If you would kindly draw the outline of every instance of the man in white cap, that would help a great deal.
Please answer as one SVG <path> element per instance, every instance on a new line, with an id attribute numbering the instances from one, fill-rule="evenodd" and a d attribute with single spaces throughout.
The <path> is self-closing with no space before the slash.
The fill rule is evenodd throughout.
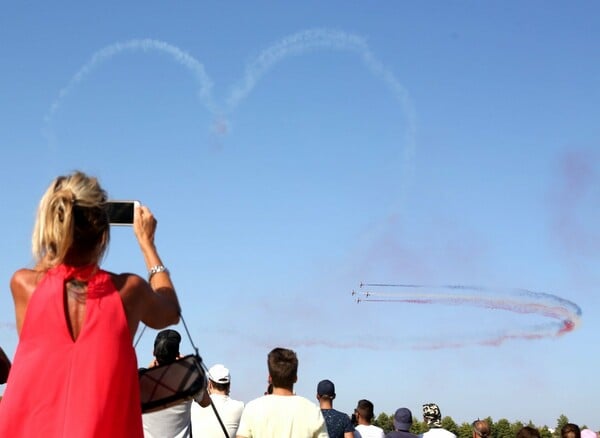
<path id="1" fill-rule="evenodd" d="M 225 434 L 214 410 L 215 408 L 221 420 L 227 431 L 229 437 L 235 437 L 244 407 L 244 403 L 240 401 L 234 400 L 229 397 L 231 379 L 229 370 L 223 364 L 216 364 L 209 369 L 208 374 L 208 390 L 213 406 L 208 406 L 204 408 L 195 403 L 192 407 L 191 413 L 192 425 L 192 433 L 194 437 L 213 438 L 223 438 Z"/>

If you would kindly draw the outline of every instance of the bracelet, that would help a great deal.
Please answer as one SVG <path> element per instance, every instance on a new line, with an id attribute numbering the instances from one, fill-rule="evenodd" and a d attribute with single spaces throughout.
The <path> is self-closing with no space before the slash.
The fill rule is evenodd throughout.
<path id="1" fill-rule="evenodd" d="M 150 268 L 148 272 L 148 279 L 149 283 L 150 281 L 154 275 L 155 274 L 163 272 L 167 274 L 169 274 L 169 270 L 163 265 L 155 265 Z"/>

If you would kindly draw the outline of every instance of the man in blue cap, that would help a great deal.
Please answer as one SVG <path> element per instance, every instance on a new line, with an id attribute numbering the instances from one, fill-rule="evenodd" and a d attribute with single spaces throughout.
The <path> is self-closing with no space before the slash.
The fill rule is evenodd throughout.
<path id="1" fill-rule="evenodd" d="M 348 415 L 342 412 L 333 409 L 333 400 L 336 398 L 335 387 L 332 381 L 328 380 L 323 380 L 318 383 L 317 390 L 317 399 L 320 405 L 321 411 L 325 420 L 328 432 L 330 438 L 354 438 L 354 427 L 352 424 Z"/>
<path id="2" fill-rule="evenodd" d="M 417 435 L 413 434 L 409 432 L 413 422 L 412 415 L 411 411 L 407 408 L 402 407 L 396 410 L 393 420 L 394 427 L 395 431 L 389 432 L 386 436 L 386 438 L 418 438 Z"/>

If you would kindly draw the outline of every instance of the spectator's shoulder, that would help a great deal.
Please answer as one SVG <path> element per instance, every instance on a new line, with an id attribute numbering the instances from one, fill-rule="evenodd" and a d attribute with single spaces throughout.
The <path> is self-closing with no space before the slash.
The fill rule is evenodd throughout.
<path id="1" fill-rule="evenodd" d="M 232 404 L 239 406 L 244 407 L 245 403 L 243 401 L 232 399 L 230 397 L 230 402 L 231 400 Z"/>
<path id="2" fill-rule="evenodd" d="M 244 409 L 245 410 L 254 408 L 256 406 L 260 406 L 268 402 L 267 397 L 269 396 L 262 396 L 252 400 L 245 404 Z M 242 404 L 243 406 L 243 402 L 239 402 Z"/>

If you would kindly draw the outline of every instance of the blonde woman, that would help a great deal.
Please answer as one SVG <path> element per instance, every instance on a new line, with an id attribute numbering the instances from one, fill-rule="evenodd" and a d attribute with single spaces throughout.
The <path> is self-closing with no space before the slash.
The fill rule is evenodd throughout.
<path id="1" fill-rule="evenodd" d="M 132 340 L 140 321 L 158 330 L 179 321 L 179 303 L 168 271 L 163 265 L 154 243 L 157 222 L 148 208 L 143 206 L 135 210 L 133 229 L 149 272 L 149 281 L 134 274 L 116 274 L 102 270 L 99 265 L 109 243 L 109 224 L 105 206 L 108 197 L 97 180 L 80 172 L 54 179 L 40 201 L 33 236 L 33 252 L 37 265 L 32 269 L 21 269 L 14 273 L 10 284 L 13 297 L 19 342 L 0 409 L 0 436 L 13 438 L 30 437 L 143 437 L 136 358 Z"/>

